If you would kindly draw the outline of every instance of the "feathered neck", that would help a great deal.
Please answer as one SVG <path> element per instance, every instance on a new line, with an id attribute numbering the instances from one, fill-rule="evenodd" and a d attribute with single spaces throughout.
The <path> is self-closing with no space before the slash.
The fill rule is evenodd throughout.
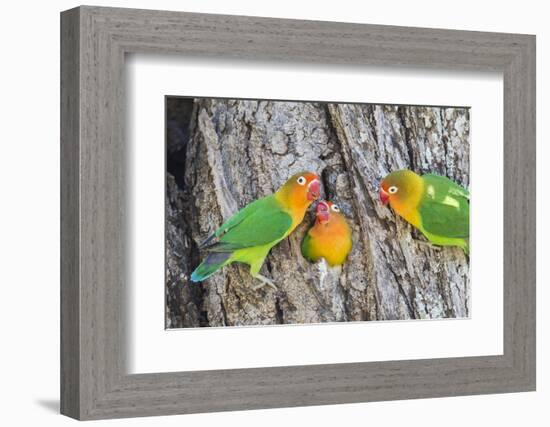
<path id="1" fill-rule="evenodd" d="M 277 201 L 281 203 L 295 219 L 302 220 L 308 207 L 309 207 L 312 202 L 307 199 L 307 193 L 302 190 L 304 189 L 291 185 L 283 185 L 274 195 Z"/>

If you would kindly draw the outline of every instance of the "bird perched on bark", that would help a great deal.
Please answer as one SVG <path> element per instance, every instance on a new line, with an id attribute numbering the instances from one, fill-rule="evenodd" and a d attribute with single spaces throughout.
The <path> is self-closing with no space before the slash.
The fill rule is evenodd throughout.
<path id="1" fill-rule="evenodd" d="M 432 174 L 425 174 L 421 176 L 410 170 L 399 170 L 389 174 L 381 181 L 379 197 L 383 204 L 389 204 L 395 212 L 423 233 L 430 243 L 440 246 L 458 246 L 468 253 L 469 249 L 469 192 L 448 178 Z"/>
<path id="2" fill-rule="evenodd" d="M 275 193 L 250 203 L 226 221 L 208 238 L 200 246 L 209 252 L 205 259 L 194 271 L 191 276 L 191 280 L 195 282 L 204 280 L 224 266 L 234 262 L 240 262 L 250 265 L 250 274 L 262 282 L 256 289 L 266 284 L 276 289 L 274 282 L 258 273 L 271 248 L 290 234 L 303 219 L 306 211 L 310 204 L 319 197 L 321 188 L 318 176 L 310 172 L 303 172 L 294 175 Z"/>
<path id="3" fill-rule="evenodd" d="M 352 247 L 352 239 L 351 230 L 344 216 L 337 205 L 329 201 L 321 201 L 317 204 L 316 211 L 316 219 L 315 223 L 309 230 L 303 240 L 301 248 L 303 256 L 314 263 L 323 257 L 330 266 L 342 265 L 345 261 Z"/>

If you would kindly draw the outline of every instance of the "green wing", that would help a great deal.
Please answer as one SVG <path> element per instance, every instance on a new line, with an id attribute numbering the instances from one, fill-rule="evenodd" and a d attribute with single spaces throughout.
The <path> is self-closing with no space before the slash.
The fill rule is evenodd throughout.
<path id="1" fill-rule="evenodd" d="M 228 252 L 241 249 L 265 245 L 279 240 L 283 238 L 289 230 L 292 224 L 292 217 L 285 211 L 284 211 L 273 195 L 255 201 L 248 205 L 226 221 L 215 233 L 213 237 L 219 237 L 219 241 L 208 247 L 208 250 L 216 252 Z"/>
<path id="2" fill-rule="evenodd" d="M 227 220 L 212 234 L 199 245 L 200 248 L 208 248 L 217 243 L 213 242 L 216 238 L 221 236 L 227 231 L 233 228 L 237 225 L 243 220 L 247 217 L 250 216 L 265 203 L 265 199 L 272 197 L 272 195 L 254 201 L 250 203 L 232 216 Z"/>
<path id="3" fill-rule="evenodd" d="M 305 236 L 302 242 L 301 247 L 301 252 L 304 257 L 305 258 L 311 261 L 313 261 L 313 260 L 310 255 L 310 249 L 311 251 L 310 244 L 311 238 L 308 232 Z"/>
<path id="4" fill-rule="evenodd" d="M 423 229 L 435 235 L 453 238 L 467 238 L 469 235 L 469 192 L 449 179 L 438 175 L 427 174 L 422 177 L 425 184 L 425 189 L 423 198 L 419 206 L 419 211 Z"/>
<path id="5" fill-rule="evenodd" d="M 215 235 L 217 237 L 219 237 L 228 231 L 232 229 L 248 217 L 252 216 L 258 209 L 262 209 L 262 207 L 269 203 L 269 199 L 273 196 L 268 196 L 263 198 L 256 200 L 252 202 L 240 210 L 225 222 L 216 230 Z"/>

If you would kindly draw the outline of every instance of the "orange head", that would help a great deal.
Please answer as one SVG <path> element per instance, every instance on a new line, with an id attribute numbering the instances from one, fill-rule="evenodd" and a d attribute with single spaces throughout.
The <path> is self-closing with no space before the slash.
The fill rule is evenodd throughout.
<path id="1" fill-rule="evenodd" d="M 317 205 L 316 210 L 316 217 L 317 221 L 321 224 L 326 224 L 330 222 L 333 217 L 340 215 L 340 210 L 338 206 L 332 202 L 328 201 L 321 200 Z"/>
<path id="2" fill-rule="evenodd" d="M 422 178 L 411 170 L 400 170 L 391 173 L 384 178 L 381 182 L 379 196 L 382 203 L 385 204 L 389 203 L 394 208 L 408 205 L 417 199 L 423 188 Z"/>
<path id="3" fill-rule="evenodd" d="M 285 203 L 294 208 L 306 208 L 315 200 L 320 196 L 321 186 L 320 181 L 317 175 L 311 172 L 301 172 L 292 176 L 277 192 L 278 197 Z"/>

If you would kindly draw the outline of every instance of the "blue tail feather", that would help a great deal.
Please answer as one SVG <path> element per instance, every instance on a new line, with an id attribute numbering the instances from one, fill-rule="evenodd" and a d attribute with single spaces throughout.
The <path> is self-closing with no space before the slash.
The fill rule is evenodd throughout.
<path id="1" fill-rule="evenodd" d="M 199 282 L 204 280 L 213 274 L 225 265 L 228 261 L 232 253 L 220 252 L 210 252 L 207 256 L 203 262 L 194 270 L 191 276 L 191 281 L 195 282 Z"/>

